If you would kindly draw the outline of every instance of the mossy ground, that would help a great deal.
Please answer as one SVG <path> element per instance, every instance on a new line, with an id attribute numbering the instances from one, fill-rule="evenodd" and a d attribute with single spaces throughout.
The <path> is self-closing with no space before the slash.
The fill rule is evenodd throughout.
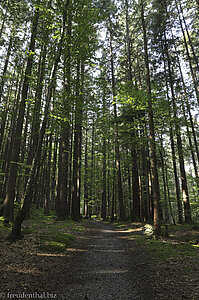
<path id="1" fill-rule="evenodd" d="M 199 229 L 198 225 L 192 224 L 184 224 L 183 225 L 179 225 L 173 226 L 172 224 L 169 228 L 169 237 L 167 238 L 161 237 L 157 239 L 152 237 L 148 237 L 142 234 L 136 235 L 132 235 L 131 238 L 135 240 L 140 246 L 145 246 L 151 255 L 152 259 L 164 261 L 171 258 L 184 257 L 194 257 L 199 256 Z"/>
<path id="2" fill-rule="evenodd" d="M 48 233 L 42 235 L 41 233 L 39 236 L 39 244 L 38 248 L 43 251 L 52 252 L 64 252 L 68 247 L 72 246 L 76 238 L 74 235 L 66 233 L 62 233 L 58 231 L 54 230 L 53 231 L 47 232 Z"/>
<path id="3" fill-rule="evenodd" d="M 29 216 L 22 225 L 22 236 L 31 236 L 37 245 L 39 250 L 47 252 L 64 252 L 68 247 L 72 247 L 76 240 L 76 235 L 78 232 L 82 232 L 86 229 L 84 225 L 84 221 L 76 222 L 70 219 L 63 221 L 57 221 L 55 211 L 51 211 L 50 215 L 45 215 L 43 209 L 38 209 L 33 204 Z M 5 226 L 3 217 L 0 217 L 0 234 L 4 236 L 8 235 L 11 229 L 12 225 L 8 227 Z M 19 205 L 16 205 L 15 210 L 15 216 L 19 208 Z"/>

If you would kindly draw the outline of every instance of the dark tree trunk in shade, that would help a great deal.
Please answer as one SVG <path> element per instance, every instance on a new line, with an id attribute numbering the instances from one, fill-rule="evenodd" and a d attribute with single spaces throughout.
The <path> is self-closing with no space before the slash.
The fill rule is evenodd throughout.
<path id="1" fill-rule="evenodd" d="M 63 24 L 61 36 L 58 46 L 57 53 L 53 66 L 47 92 L 45 109 L 44 116 L 40 132 L 39 141 L 38 140 L 37 150 L 32 164 L 32 168 L 29 177 L 22 207 L 19 211 L 14 222 L 10 238 L 12 240 L 16 240 L 21 234 L 21 226 L 24 220 L 29 212 L 32 200 L 33 193 L 34 189 L 35 179 L 39 177 L 40 168 L 42 164 L 41 156 L 42 150 L 43 139 L 45 135 L 49 114 L 49 109 L 54 88 L 55 88 L 56 76 L 61 55 L 62 51 L 63 42 L 65 34 L 66 15 L 67 7 L 69 0 L 66 3 L 64 12 L 63 13 Z"/>
<path id="2" fill-rule="evenodd" d="M 182 190 L 184 209 L 185 218 L 185 222 L 190 223 L 191 221 L 191 210 L 190 206 L 188 188 L 186 176 L 184 161 L 184 157 L 182 144 L 180 128 L 177 119 L 177 110 L 175 94 L 174 89 L 173 81 L 173 77 L 171 67 L 171 62 L 169 53 L 168 48 L 166 36 L 165 32 L 164 31 L 165 47 L 165 52 L 167 57 L 168 69 L 169 77 L 169 81 L 172 97 L 173 112 L 175 120 L 175 131 L 177 139 L 177 146 L 179 159 L 180 169 L 181 178 Z"/>
<path id="3" fill-rule="evenodd" d="M 39 16 L 39 12 L 40 11 L 36 10 L 33 20 L 31 39 L 29 47 L 29 53 L 32 53 L 28 56 L 24 80 L 22 89 L 21 100 L 19 104 L 19 109 L 14 136 L 13 142 L 13 146 L 11 160 L 10 169 L 9 173 L 7 189 L 4 206 L 4 219 L 7 221 L 14 221 L 14 207 L 15 191 L 17 174 L 19 158 L 21 143 L 24 118 L 26 105 L 26 101 L 30 82 L 30 78 L 32 73 L 33 59 L 33 54 L 35 50 L 35 46 Z"/>
<path id="4" fill-rule="evenodd" d="M 106 167 L 106 134 L 105 127 L 103 124 L 103 132 L 102 144 L 103 142 L 102 149 L 103 147 L 102 151 L 103 159 L 102 157 L 103 163 L 102 161 L 103 166 L 102 175 L 103 173 L 102 184 L 102 200 L 101 211 L 101 215 L 104 221 L 106 218 L 106 212 L 107 204 L 106 193 L 107 189 L 106 182 L 106 174 L 107 176 Z M 103 116 L 105 120 L 105 110 L 106 106 L 105 101 L 105 96 L 103 96 Z"/>
<path id="5" fill-rule="evenodd" d="M 73 181 L 72 202 L 72 216 L 74 220 L 79 220 L 80 218 L 80 204 L 81 180 L 80 175 L 81 177 L 81 148 L 82 120 L 83 98 L 82 90 L 83 80 L 82 78 L 83 74 L 83 63 L 81 63 L 78 58 L 77 64 L 77 68 L 76 89 L 76 97 L 75 118 L 74 139 L 73 171 Z"/>
<path id="6" fill-rule="evenodd" d="M 123 220 L 125 219 L 125 215 L 123 199 L 123 189 L 122 185 L 121 168 L 120 156 L 119 143 L 119 136 L 118 138 L 119 133 L 117 117 L 117 106 L 115 101 L 116 91 L 115 81 L 114 66 L 113 50 L 112 41 L 112 31 L 111 20 L 109 16 L 109 31 L 110 37 L 109 35 L 110 41 L 110 50 L 111 68 L 112 88 L 112 92 L 114 103 L 114 108 L 113 106 L 114 111 L 115 123 L 115 145 L 116 163 L 116 167 L 117 173 L 116 171 L 117 176 L 118 194 L 119 211 L 120 219 Z"/>
<path id="7" fill-rule="evenodd" d="M 161 234 L 160 219 L 160 200 L 159 183 L 157 165 L 156 151 L 155 136 L 154 128 L 153 111 L 152 105 L 151 84 L 149 66 L 148 50 L 147 41 L 146 28 L 144 15 L 144 11 L 143 0 L 141 0 L 141 15 L 144 43 L 145 63 L 146 73 L 147 95 L 148 105 L 149 127 L 149 129 L 150 134 L 149 137 L 150 143 L 151 167 L 151 171 L 153 188 L 154 210 L 154 226 L 155 234 L 159 235 Z"/>

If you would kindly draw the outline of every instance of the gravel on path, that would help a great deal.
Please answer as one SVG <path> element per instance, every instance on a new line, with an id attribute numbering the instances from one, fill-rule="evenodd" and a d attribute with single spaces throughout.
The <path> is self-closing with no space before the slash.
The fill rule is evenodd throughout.
<path id="1" fill-rule="evenodd" d="M 71 299 L 78 300 L 82 299 L 95 300 L 145 300 L 156 299 L 155 294 L 151 285 L 151 278 L 148 281 L 149 265 L 147 269 L 147 276 L 141 275 L 146 278 L 140 278 L 139 269 L 140 266 L 146 268 L 147 263 L 147 259 L 143 261 L 142 255 L 136 246 L 134 241 L 129 241 L 125 238 L 126 234 L 123 230 L 110 225 L 107 225 L 101 222 L 93 222 L 92 226 L 89 232 L 87 232 L 87 241 L 81 245 L 83 251 L 82 260 L 78 261 L 77 270 L 68 275 L 66 281 L 67 290 L 63 295 L 63 299 Z M 151 277 L 153 274 L 151 270 Z"/>

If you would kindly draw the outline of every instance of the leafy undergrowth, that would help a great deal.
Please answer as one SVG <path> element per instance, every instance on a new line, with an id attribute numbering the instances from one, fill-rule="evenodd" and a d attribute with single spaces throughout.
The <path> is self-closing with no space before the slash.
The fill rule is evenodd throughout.
<path id="1" fill-rule="evenodd" d="M 169 238 L 161 237 L 155 240 L 155 237 L 151 236 L 144 235 L 142 228 L 143 229 L 144 224 L 140 223 L 136 223 L 116 221 L 112 224 L 124 232 L 129 232 L 128 235 L 129 238 L 135 240 L 139 246 L 144 246 L 151 258 L 155 261 L 160 261 L 165 262 L 170 259 L 175 259 L 186 257 L 199 259 L 199 224 L 189 224 L 169 225 Z M 162 232 L 164 232 L 164 226 L 162 226 Z"/>
<path id="2" fill-rule="evenodd" d="M 31 209 L 30 216 L 24 222 L 22 225 L 22 236 L 26 239 L 31 239 L 36 246 L 38 250 L 45 252 L 55 252 L 60 253 L 64 252 L 67 248 L 72 247 L 76 241 L 78 234 L 86 230 L 84 225 L 84 221 L 76 222 L 70 219 L 64 221 L 60 221 L 56 220 L 55 212 L 51 212 L 51 214 L 47 215 L 44 214 L 43 209 L 38 209 L 33 205 Z M 0 235 L 6 237 L 9 233 L 11 229 L 11 226 L 5 226 L 3 216 L 0 219 Z"/>
<path id="3" fill-rule="evenodd" d="M 66 233 L 62 233 L 58 231 L 51 231 L 42 236 L 42 234 L 38 237 L 40 238 L 39 245 L 39 250 L 50 252 L 63 252 L 67 249 L 65 248 L 71 247 L 76 239 L 76 238 L 74 235 Z"/>
<path id="4" fill-rule="evenodd" d="M 151 255 L 151 257 L 155 260 L 161 261 L 165 261 L 169 259 L 181 257 L 199 257 L 199 226 L 191 224 L 192 225 L 186 224 L 182 224 L 184 225 L 170 226 L 169 231 L 169 237 L 165 238 L 161 237 L 158 239 L 148 237 L 142 234 L 136 235 L 132 235 L 131 238 L 135 240 L 140 246 L 145 246 Z"/>

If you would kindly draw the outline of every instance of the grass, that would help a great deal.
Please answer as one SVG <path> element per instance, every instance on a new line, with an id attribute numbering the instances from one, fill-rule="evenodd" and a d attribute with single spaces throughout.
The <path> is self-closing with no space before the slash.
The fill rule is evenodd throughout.
<path id="1" fill-rule="evenodd" d="M 75 231 L 82 231 L 86 228 L 83 225 L 83 221 L 79 222 L 76 222 L 71 219 L 68 219 L 64 221 L 60 221 L 56 220 L 56 216 L 55 211 L 51 211 L 50 215 L 45 215 L 43 211 L 43 209 L 39 208 L 40 209 L 37 208 L 33 205 L 31 209 L 30 216 L 24 223 L 23 227 L 23 231 L 27 231 L 27 228 L 29 228 L 30 232 L 35 232 L 49 230 L 47 231 L 54 230 L 68 230 L 72 229 Z"/>
<path id="2" fill-rule="evenodd" d="M 71 247 L 74 243 L 76 239 L 75 235 L 72 233 L 84 231 L 86 229 L 83 225 L 83 221 L 80 223 L 74 221 L 70 219 L 64 221 L 60 221 L 56 220 L 56 215 L 54 211 L 49 215 L 45 215 L 42 209 L 38 209 L 33 205 L 30 214 L 30 218 L 24 222 L 23 231 L 24 234 L 28 234 L 31 233 L 35 235 L 38 246 L 38 249 L 47 252 L 60 252 L 58 253 L 65 252 L 66 248 Z"/>
<path id="3" fill-rule="evenodd" d="M 11 227 L 6 227 L 4 223 L 4 219 L 1 215 L 0 220 L 0 234 L 1 232 L 5 233 L 10 231 L 11 229 Z"/>
<path id="4" fill-rule="evenodd" d="M 60 221 L 56 220 L 56 215 L 55 211 L 51 211 L 50 215 L 45 215 L 43 209 L 39 208 L 39 209 L 34 205 L 32 205 L 29 217 L 23 222 L 22 227 L 22 235 L 25 236 L 31 234 L 34 238 L 35 242 L 38 247 L 38 249 L 43 251 L 50 252 L 64 252 L 67 248 L 72 246 L 76 240 L 75 233 L 78 232 L 82 232 L 86 229 L 84 225 L 84 221 L 76 222 L 70 219 L 64 221 Z M 0 234 L 7 235 L 11 229 L 11 227 L 5 227 L 4 218 L 0 216 Z M 19 208 L 19 205 L 15 205 L 15 216 Z"/>
<path id="5" fill-rule="evenodd" d="M 39 237 L 39 247 L 38 245 L 39 250 L 50 252 L 60 252 L 58 253 L 64 252 L 67 248 L 72 246 L 73 245 L 76 238 L 74 235 L 66 233 L 62 233 L 58 231 L 50 231 L 52 232 L 48 232 L 45 234 L 40 234 Z"/>
<path id="6" fill-rule="evenodd" d="M 153 259 L 158 260 L 164 261 L 170 258 L 183 257 L 194 257 L 199 255 L 199 244 L 198 240 L 199 238 L 199 234 L 198 229 L 193 231 L 193 228 L 197 228 L 197 226 L 189 224 L 182 224 L 184 225 L 171 226 L 169 230 L 171 236 L 168 238 L 153 239 L 143 235 L 135 235 L 131 236 L 138 244 L 146 247 L 150 254 Z"/>

